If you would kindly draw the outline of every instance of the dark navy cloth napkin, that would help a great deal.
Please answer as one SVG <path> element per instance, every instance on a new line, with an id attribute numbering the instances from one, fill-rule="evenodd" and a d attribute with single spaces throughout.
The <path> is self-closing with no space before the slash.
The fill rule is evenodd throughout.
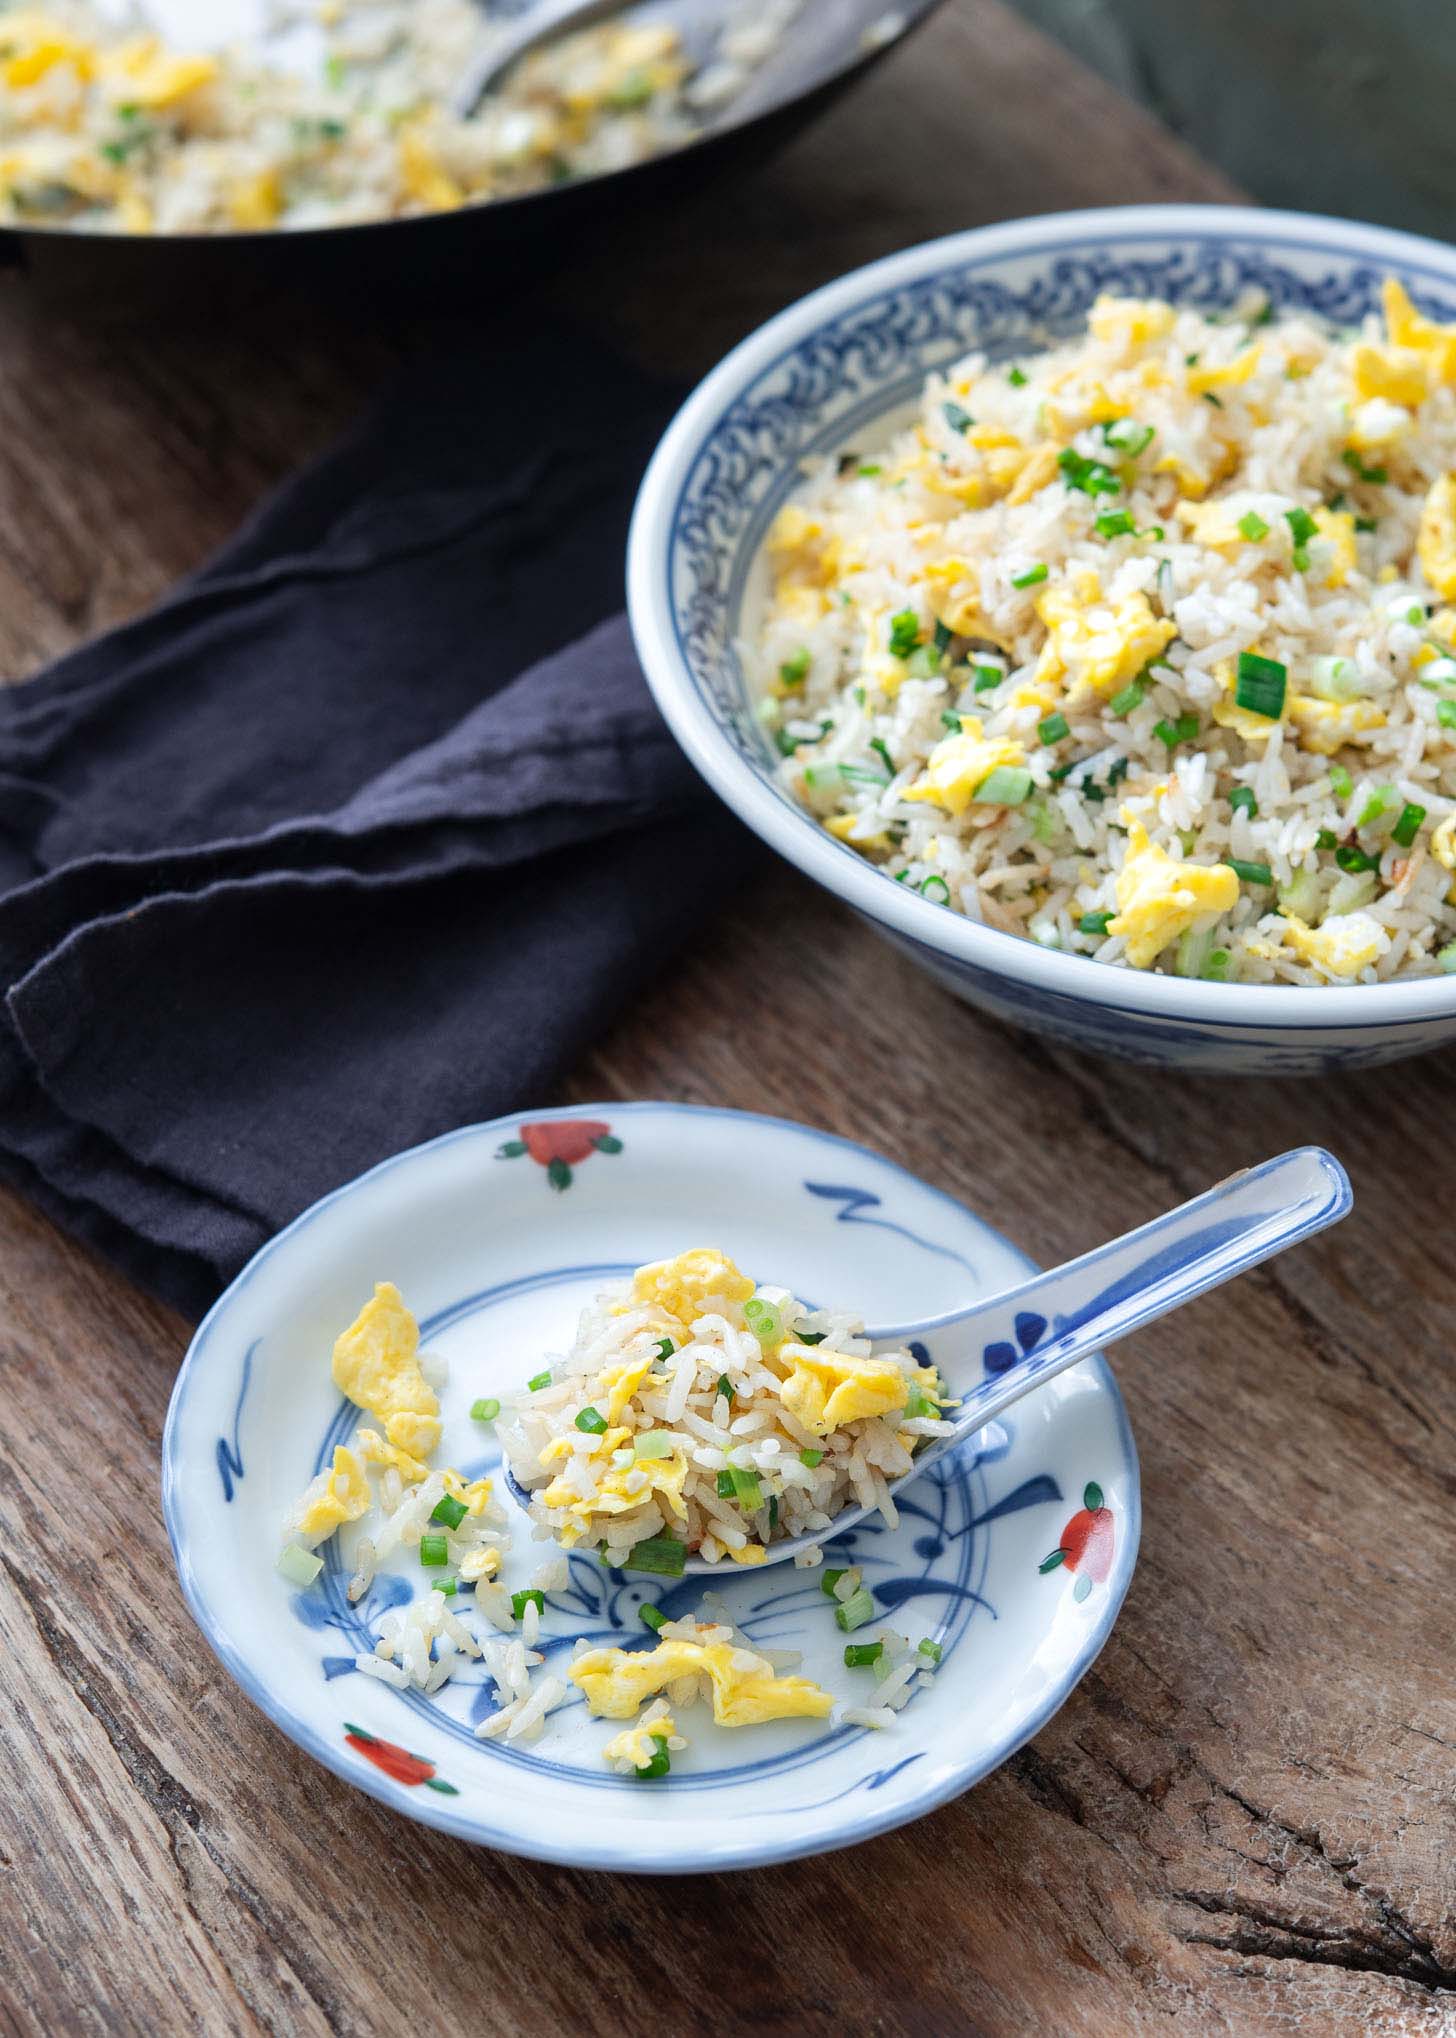
<path id="1" fill-rule="evenodd" d="M 564 1064 L 749 870 L 752 845 L 683 760 L 651 702 L 618 610 L 629 503 L 673 393 L 565 342 L 532 344 L 522 358 L 439 361 L 393 390 L 351 440 L 283 489 L 220 556 L 155 610 L 0 697 L 0 1175 L 167 1300 L 196 1315 L 270 1234 L 315 1198 L 386 1155 L 455 1126 L 538 1102 Z"/>

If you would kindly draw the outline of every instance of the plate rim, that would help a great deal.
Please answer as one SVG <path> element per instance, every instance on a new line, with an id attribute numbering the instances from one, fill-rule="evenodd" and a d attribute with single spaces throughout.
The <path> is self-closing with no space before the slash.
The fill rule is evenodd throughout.
<path id="1" fill-rule="evenodd" d="M 960 1199 L 874 1147 L 802 1121 L 729 1107 L 663 1100 L 605 1100 L 519 1111 L 461 1126 L 388 1156 L 318 1198 L 263 1244 L 216 1299 L 192 1334 L 171 1392 L 162 1438 L 161 1498 L 169 1545 L 184 1601 L 204 1641 L 245 1697 L 302 1752 L 394 1812 L 470 1843 L 519 1857 L 582 1870 L 672 1876 L 772 1866 L 853 1846 L 928 1815 L 993 1774 L 1050 1722 L 1091 1668 L 1110 1638 L 1134 1574 L 1141 1541 L 1141 1466 L 1134 1434 L 1116 1377 L 1101 1352 L 1083 1361 L 1107 1393 L 1130 1475 L 1124 1525 L 1101 1607 L 1082 1648 L 1042 1705 L 983 1757 L 931 1782 L 919 1794 L 835 1832 L 805 1831 L 804 1839 L 781 1843 L 733 1841 L 719 1858 L 664 1863 L 597 1846 L 573 1852 L 524 1832 L 499 1833 L 440 1798 L 400 1800 L 382 1775 L 360 1772 L 342 1748 L 324 1738 L 271 1689 L 222 1630 L 200 1592 L 181 1522 L 179 1425 L 190 1388 L 231 1302 L 264 1263 L 325 1210 L 379 1176 L 449 1145 L 513 1130 L 522 1123 L 610 1113 L 612 1117 L 665 1114 L 730 1120 L 803 1135 L 872 1160 L 980 1226 L 1031 1273 L 1040 1271 L 1027 1254 Z"/>

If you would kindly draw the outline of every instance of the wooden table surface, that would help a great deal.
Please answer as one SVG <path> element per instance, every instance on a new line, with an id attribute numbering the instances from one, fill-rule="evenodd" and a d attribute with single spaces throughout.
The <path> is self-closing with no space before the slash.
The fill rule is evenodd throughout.
<path id="1" fill-rule="evenodd" d="M 848 1852 L 769 1871 L 671 1884 L 579 1874 L 476 1851 L 406 1822 L 319 1769 L 238 1696 L 183 1610 L 158 1510 L 163 1412 L 188 1328 L 17 1202 L 0 1199 L 0 2011 L 5 2032 L 554 2032 L 1059 2033 L 1456 2031 L 1452 1805 L 1456 1766 L 1450 1259 L 1456 1073 L 1438 1058 L 1326 1083 L 1216 1082 L 1097 1064 L 964 1010 L 832 903 L 783 871 L 740 905 L 651 1005 L 627 1014 L 550 1100 L 664 1096 L 785 1113 L 876 1144 L 978 1209 L 1043 1262 L 1068 1256 L 1281 1146 L 1319 1139 L 1346 1159 L 1358 1202 L 1346 1226 L 1123 1346 L 1117 1361 L 1143 1458 L 1143 1556 L 1114 1636 L 1062 1713 L 996 1776 L 920 1823 Z M 988 0 L 955 1 L 825 125 L 752 180 L 682 207 L 650 259 L 608 240 L 558 288 L 642 353 L 692 371 L 781 302 L 854 263 L 947 228 L 1066 204 L 1229 195 L 1221 178 Z M 49 316 L 13 289 L 0 302 L 0 666 L 12 677 L 154 596 L 229 532 L 262 490 L 350 416 L 398 347 L 346 320 L 277 318 L 265 304 L 219 330 L 103 332 Z M 754 988 L 753 945 L 763 914 L 822 977 L 824 1009 L 806 1036 L 801 1012 Z M 742 966 L 731 1012 L 717 990 L 723 965 Z"/>

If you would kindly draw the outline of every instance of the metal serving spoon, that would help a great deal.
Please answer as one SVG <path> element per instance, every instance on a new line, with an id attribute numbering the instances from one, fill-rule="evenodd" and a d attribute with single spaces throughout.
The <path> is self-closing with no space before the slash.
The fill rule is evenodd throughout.
<path id="1" fill-rule="evenodd" d="M 625 12 L 633 0 L 539 0 L 523 14 L 500 23 L 493 21 L 490 40 L 466 70 L 451 99 L 452 111 L 462 120 L 474 114 L 486 93 L 525 56 L 571 33 L 582 30 L 607 17 Z M 696 68 L 708 55 L 725 17 L 724 0 L 677 0 L 670 10 L 660 4 L 645 10 L 653 21 L 670 18 L 690 63 Z"/>
<path id="2" fill-rule="evenodd" d="M 1020 1286 L 945 1316 L 867 1331 L 877 1352 L 916 1346 L 959 1402 L 953 1434 L 932 1441 L 889 1490 L 896 1493 L 949 1451 L 958 1449 L 1010 1406 L 1068 1368 L 1133 1331 L 1342 1219 L 1352 1207 L 1353 1195 L 1343 1166 L 1324 1149 L 1306 1146 L 1239 1173 L 1192 1201 L 1057 1269 L 1034 1276 Z M 874 1509 L 854 1505 L 840 1514 L 830 1528 L 769 1544 L 766 1562 L 779 1563 L 856 1525 Z M 688 1575 L 735 1576 L 738 1566 L 688 1558 Z M 523 1507 L 532 1497 L 506 1468 L 506 1484 Z"/>

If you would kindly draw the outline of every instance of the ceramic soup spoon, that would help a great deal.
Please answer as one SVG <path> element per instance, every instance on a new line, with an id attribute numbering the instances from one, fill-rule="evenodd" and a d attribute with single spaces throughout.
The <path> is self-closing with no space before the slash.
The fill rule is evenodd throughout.
<path id="1" fill-rule="evenodd" d="M 951 1434 L 932 1440 L 890 1489 L 892 1494 L 919 1477 L 936 1459 L 961 1446 L 1023 1397 L 1077 1362 L 1343 1218 L 1353 1205 L 1351 1188 L 1342 1166 L 1323 1148 L 1299 1148 L 1235 1175 L 1199 1197 L 1106 1245 L 1005 1292 L 940 1317 L 868 1329 L 876 1354 L 911 1347 L 923 1363 L 934 1363 L 949 1395 L 957 1399 Z M 874 1509 L 852 1505 L 835 1518 L 832 1527 L 768 1544 L 766 1562 L 779 1563 L 852 1527 Z M 723 1576 L 737 1567 L 689 1557 L 686 1574 Z M 528 1505 L 531 1496 L 506 1468 L 506 1483 L 519 1504 Z"/>

